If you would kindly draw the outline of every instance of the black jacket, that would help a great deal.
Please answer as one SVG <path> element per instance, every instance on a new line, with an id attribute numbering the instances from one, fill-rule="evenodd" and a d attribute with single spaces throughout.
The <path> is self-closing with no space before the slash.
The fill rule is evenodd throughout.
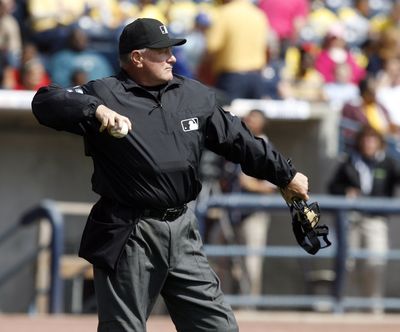
<path id="1" fill-rule="evenodd" d="M 117 76 L 90 82 L 80 88 L 85 94 L 76 93 L 80 89 L 66 90 L 51 86 L 40 89 L 34 98 L 32 104 L 33 113 L 42 124 L 60 130 L 65 130 L 85 136 L 88 154 L 93 158 L 94 170 L 92 181 L 94 192 L 129 206 L 134 206 L 162 208 L 178 206 L 195 199 L 201 188 L 198 172 L 199 163 L 202 151 L 206 147 L 229 160 L 240 164 L 246 174 L 259 178 L 266 179 L 280 187 L 287 186 L 295 172 L 281 155 L 262 140 L 254 138 L 238 118 L 223 110 L 217 105 L 214 93 L 209 89 L 195 81 L 176 77 L 166 86 L 158 101 L 154 96 L 127 77 L 123 72 Z M 132 131 L 123 139 L 114 138 L 105 132 L 99 133 L 99 123 L 94 117 L 95 110 L 100 103 L 131 119 L 133 126 Z M 198 129 L 189 131 L 183 128 L 191 118 L 196 120 Z"/>
<path id="2" fill-rule="evenodd" d="M 394 194 L 396 186 L 400 180 L 400 172 L 399 163 L 386 155 L 382 155 L 382 157 L 372 160 L 367 163 L 372 170 L 372 181 L 371 192 L 365 195 L 367 196 L 380 197 L 392 197 Z M 360 174 L 355 165 L 360 156 L 356 155 L 346 155 L 339 163 L 328 185 L 328 189 L 331 194 L 340 195 L 345 195 L 347 189 L 352 187 L 361 190 Z"/>
<path id="3" fill-rule="evenodd" d="M 156 96 L 134 82 L 122 71 L 118 75 L 90 82 L 82 86 L 69 89 L 62 89 L 53 85 L 39 89 L 33 100 L 31 109 L 40 123 L 58 130 L 64 130 L 84 136 L 87 154 L 93 159 L 94 169 L 92 180 L 93 190 L 101 196 L 102 200 L 97 204 L 89 217 L 88 227 L 90 220 L 101 221 L 107 230 L 99 231 L 100 226 L 84 231 L 81 249 L 81 255 L 93 262 L 88 253 L 97 250 L 90 234 L 97 231 L 97 242 L 105 238 L 110 242 L 116 241 L 123 242 L 121 235 L 109 234 L 117 231 L 116 225 L 125 223 L 125 227 L 129 228 L 124 217 L 115 217 L 120 213 L 122 206 L 137 211 L 143 208 L 163 208 L 180 206 L 196 198 L 201 188 L 199 177 L 199 164 L 203 149 L 207 148 L 233 162 L 240 163 L 244 172 L 251 176 L 268 180 L 280 187 L 286 186 L 296 173 L 283 156 L 262 139 L 255 138 L 240 120 L 217 105 L 215 93 L 210 89 L 196 81 L 177 76 Z M 114 138 L 106 132 L 99 133 L 99 123 L 95 117 L 95 111 L 100 103 L 129 118 L 134 127 L 125 138 Z M 111 265 L 115 263 L 117 252 L 113 248 Z M 122 234 L 130 233 L 126 230 L 120 230 Z"/>

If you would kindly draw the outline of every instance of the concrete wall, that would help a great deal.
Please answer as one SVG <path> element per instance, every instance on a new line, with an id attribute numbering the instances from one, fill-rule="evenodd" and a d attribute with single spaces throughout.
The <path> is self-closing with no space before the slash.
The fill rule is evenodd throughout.
<path id="1" fill-rule="evenodd" d="M 38 126 L 30 112 L 0 112 L 0 197 L 1 201 L 0 218 L 0 232 L 10 225 L 16 223 L 21 214 L 45 198 L 70 201 L 93 201 L 97 198 L 90 190 L 91 160 L 83 155 L 83 140 L 79 137 Z M 0 288 L 0 311 L 26 311 L 32 297 L 34 267 L 30 264 L 8 282 Z M 0 246 L 0 270 L 3 271 L 12 266 L 35 248 L 36 240 L 36 232 L 35 227 L 30 227 Z M 67 230 L 69 246 L 76 246 L 84 221 L 83 217 L 82 220 L 74 222 Z"/>

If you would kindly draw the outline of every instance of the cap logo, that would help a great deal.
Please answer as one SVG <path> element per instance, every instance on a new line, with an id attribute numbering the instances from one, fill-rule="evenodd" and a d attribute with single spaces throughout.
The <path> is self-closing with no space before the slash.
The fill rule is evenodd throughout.
<path id="1" fill-rule="evenodd" d="M 166 26 L 164 25 L 162 25 L 158 28 L 160 28 L 162 34 L 168 34 L 168 31 Z"/>

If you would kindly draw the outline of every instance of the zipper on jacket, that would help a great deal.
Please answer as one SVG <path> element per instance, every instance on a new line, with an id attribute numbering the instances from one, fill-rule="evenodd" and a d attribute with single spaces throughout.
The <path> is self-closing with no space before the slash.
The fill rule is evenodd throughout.
<path id="1" fill-rule="evenodd" d="M 169 127 L 166 112 L 161 103 L 160 102 L 159 106 L 161 114 L 162 119 L 164 124 L 165 130 L 168 133 L 170 133 Z"/>
<path id="2" fill-rule="evenodd" d="M 161 113 L 161 117 L 163 122 L 164 128 L 167 133 L 170 133 L 170 129 L 168 124 L 167 117 L 165 113 L 166 112 L 164 108 L 163 107 L 161 100 L 162 96 L 163 93 L 160 91 L 157 97 L 151 93 L 149 91 L 145 90 L 152 98 L 156 103 L 156 105 L 154 105 L 150 111 L 150 113 L 151 113 L 158 108 Z"/>

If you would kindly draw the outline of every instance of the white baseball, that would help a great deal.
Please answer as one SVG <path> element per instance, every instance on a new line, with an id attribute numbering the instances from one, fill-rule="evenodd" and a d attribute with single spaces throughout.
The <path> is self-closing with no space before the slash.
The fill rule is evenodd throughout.
<path id="1" fill-rule="evenodd" d="M 111 131 L 109 131 L 112 136 L 116 138 L 120 138 L 124 137 L 128 134 L 129 128 L 128 130 L 128 125 L 126 122 L 122 122 L 120 127 L 114 127 L 109 130 Z"/>

